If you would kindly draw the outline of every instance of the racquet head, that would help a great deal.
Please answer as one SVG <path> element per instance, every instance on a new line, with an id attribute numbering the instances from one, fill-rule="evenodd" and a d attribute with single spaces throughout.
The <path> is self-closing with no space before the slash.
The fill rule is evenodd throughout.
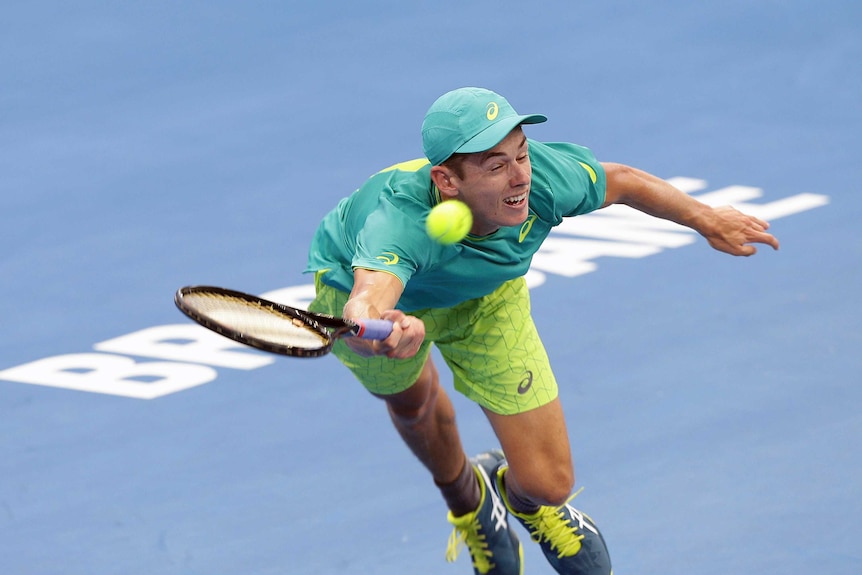
<path id="1" fill-rule="evenodd" d="M 190 286 L 181 288 L 175 294 L 175 304 L 185 315 L 205 327 L 237 342 L 268 352 L 297 357 L 318 357 L 329 352 L 336 338 L 353 332 L 357 327 L 356 323 L 328 316 L 325 326 L 316 320 L 313 314 L 237 291 L 209 286 Z"/>

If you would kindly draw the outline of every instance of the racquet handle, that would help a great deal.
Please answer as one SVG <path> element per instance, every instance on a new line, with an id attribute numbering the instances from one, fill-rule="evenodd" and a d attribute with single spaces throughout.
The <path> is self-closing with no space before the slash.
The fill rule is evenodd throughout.
<path id="1" fill-rule="evenodd" d="M 353 330 L 355 336 L 365 339 L 381 340 L 385 339 L 391 334 L 393 327 L 392 321 L 380 319 L 367 319 L 355 321 L 358 329 Z"/>

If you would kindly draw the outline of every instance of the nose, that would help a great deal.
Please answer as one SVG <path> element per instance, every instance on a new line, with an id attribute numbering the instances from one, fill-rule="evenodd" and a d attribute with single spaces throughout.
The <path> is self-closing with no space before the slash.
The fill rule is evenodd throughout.
<path id="1" fill-rule="evenodd" d="M 513 162 L 510 172 L 510 178 L 512 186 L 515 187 L 521 185 L 529 184 L 531 177 L 531 165 L 529 160 L 522 162 Z"/>

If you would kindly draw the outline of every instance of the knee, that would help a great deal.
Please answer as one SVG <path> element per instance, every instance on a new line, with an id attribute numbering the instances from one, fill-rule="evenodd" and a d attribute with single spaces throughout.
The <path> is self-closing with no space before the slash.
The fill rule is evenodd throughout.
<path id="1" fill-rule="evenodd" d="M 408 401 L 395 396 L 390 396 L 384 399 L 391 417 L 403 426 L 410 427 L 417 426 L 427 419 L 435 410 L 437 391 L 434 389 L 422 390 L 421 395 L 417 394 L 413 394 L 415 397 Z"/>
<path id="2" fill-rule="evenodd" d="M 575 483 L 574 469 L 569 465 L 558 464 L 548 466 L 532 468 L 526 471 L 509 469 L 506 476 L 507 489 L 515 488 L 520 496 L 538 505 L 557 507 L 564 504 L 571 494 Z"/>
<path id="3" fill-rule="evenodd" d="M 560 472 L 548 478 L 548 480 L 534 487 L 536 491 L 535 499 L 539 504 L 555 507 L 563 505 L 568 499 L 572 492 L 574 485 L 574 478 L 573 473 Z"/>
<path id="4" fill-rule="evenodd" d="M 433 367 L 426 368 L 414 384 L 406 390 L 397 394 L 381 397 L 386 403 L 392 418 L 397 420 L 401 424 L 408 427 L 417 425 L 424 421 L 430 414 L 434 413 L 438 398 L 441 392 L 436 372 Z"/>

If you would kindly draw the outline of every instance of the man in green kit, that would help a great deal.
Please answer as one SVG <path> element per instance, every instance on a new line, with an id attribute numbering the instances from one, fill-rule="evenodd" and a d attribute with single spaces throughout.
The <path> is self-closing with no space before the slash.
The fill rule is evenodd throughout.
<path id="1" fill-rule="evenodd" d="M 593 520 L 570 504 L 575 478 L 568 434 L 554 375 L 530 314 L 529 294 L 524 277 L 532 258 L 553 227 L 567 218 L 623 203 L 645 213 L 682 224 L 700 233 L 716 249 L 736 256 L 754 255 L 756 242 L 778 249 L 778 240 L 767 231 L 768 223 L 728 207 L 712 209 L 656 177 L 628 166 L 599 162 L 588 148 L 566 143 L 543 143 L 526 138 L 522 126 L 547 121 L 543 114 L 518 115 L 503 96 L 482 88 L 462 88 L 444 94 L 429 109 L 421 126 L 425 159 L 404 162 L 376 174 L 324 218 L 313 239 L 307 271 L 315 273 L 316 297 L 309 309 L 350 318 L 384 318 L 394 322 L 392 334 L 382 342 L 348 338 L 335 344 L 334 353 L 372 394 L 384 400 L 397 431 L 430 474 L 449 508 L 448 520 L 454 526 L 446 557 L 453 561 L 462 542 L 467 544 L 476 574 L 517 575 L 523 573 L 523 549 L 508 520 L 513 517 L 522 523 L 558 574 L 610 575 L 611 564 L 605 542 Z M 461 442 L 451 401 L 442 386 L 429 350 L 434 343 L 453 375 L 455 389 L 482 407 L 502 447 L 468 459 Z M 465 202 L 474 216 L 470 234 L 458 243 L 444 246 L 427 237 L 423 222 L 434 205 L 455 199 Z"/>

